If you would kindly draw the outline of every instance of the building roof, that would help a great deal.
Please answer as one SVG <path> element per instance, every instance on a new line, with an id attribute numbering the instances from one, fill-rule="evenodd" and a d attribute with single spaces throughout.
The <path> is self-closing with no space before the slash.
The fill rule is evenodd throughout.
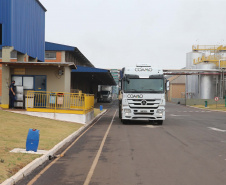
<path id="1" fill-rule="evenodd" d="M 112 86 L 116 85 L 116 83 L 109 70 L 96 68 L 80 66 L 75 66 L 78 68 L 76 69 L 72 69 L 72 73 L 77 74 L 82 74 L 86 76 L 86 78 L 92 78 L 96 79 L 96 80 L 99 85 L 112 85 Z"/>
<path id="2" fill-rule="evenodd" d="M 108 73 L 109 71 L 105 69 L 95 68 L 91 67 L 77 66 L 77 69 L 71 71 L 74 72 L 93 72 L 104 73 Z"/>
<path id="3" fill-rule="evenodd" d="M 76 47 L 65 45 L 55 43 L 49 42 L 45 42 L 45 50 L 48 51 L 73 51 L 77 48 Z"/>
<path id="4" fill-rule="evenodd" d="M 45 51 L 67 51 L 72 52 L 74 53 L 82 59 L 85 63 L 86 64 L 91 66 L 94 67 L 94 66 L 80 51 L 77 47 L 65 45 L 49 42 L 45 42 Z"/>
<path id="5" fill-rule="evenodd" d="M 48 10 L 42 5 L 42 3 L 38 0 L 36 0 L 41 7 L 42 7 L 45 12 Z"/>

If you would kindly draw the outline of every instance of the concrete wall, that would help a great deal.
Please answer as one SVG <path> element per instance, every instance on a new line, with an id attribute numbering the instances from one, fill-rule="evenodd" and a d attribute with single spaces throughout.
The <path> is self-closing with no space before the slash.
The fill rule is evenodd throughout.
<path id="1" fill-rule="evenodd" d="M 64 85 L 63 83 L 64 87 L 64 92 L 66 92 L 70 93 L 71 87 L 71 68 L 69 67 L 65 67 L 64 76 Z"/>
<path id="2" fill-rule="evenodd" d="M 171 101 L 173 103 L 185 105 L 185 98 L 172 98 Z"/>
<path id="3" fill-rule="evenodd" d="M 14 70 L 17 68 L 25 68 L 25 74 L 22 75 L 46 75 L 47 79 L 46 84 L 47 89 L 46 90 L 51 92 L 66 92 L 70 93 L 71 79 L 71 71 L 70 67 L 63 67 L 59 68 L 56 66 L 57 67 L 53 67 L 45 66 L 46 67 L 41 66 L 37 66 L 21 67 L 22 66 L 16 67 L 11 67 L 4 65 L 2 67 L 2 94 L 1 103 L 3 108 L 8 108 L 9 102 L 9 88 L 8 88 L 11 82 L 11 75 L 14 75 Z M 58 75 L 58 71 L 59 69 L 63 69 L 65 73 L 61 76 Z M 24 91 L 25 95 L 27 91 Z"/>
<path id="4" fill-rule="evenodd" d="M 94 112 L 93 110 L 86 114 L 70 114 L 54 113 L 37 112 L 20 111 L 19 112 L 20 114 L 23 114 L 33 116 L 47 118 L 56 120 L 72 122 L 84 124 L 88 123 L 94 119 Z M 19 113 L 17 112 L 19 111 L 14 111 L 15 113 Z"/>
<path id="5" fill-rule="evenodd" d="M 207 101 L 207 104 L 210 105 L 216 105 L 216 101 L 212 99 L 193 99 L 177 98 L 172 98 L 171 101 L 173 103 L 185 105 L 185 104 L 189 106 L 198 105 L 205 105 L 205 101 Z M 217 104 L 225 104 L 225 99 L 222 99 L 218 101 Z"/>
<path id="6" fill-rule="evenodd" d="M 2 94 L 1 103 L 3 106 L 3 108 L 8 108 L 9 104 L 9 88 L 11 80 L 10 71 L 9 67 L 4 65 L 2 65 Z"/>
<path id="7" fill-rule="evenodd" d="M 64 70 L 64 74 L 61 76 L 58 75 L 58 72 L 59 68 L 57 67 L 38 67 L 34 66 L 34 67 L 31 68 L 31 67 L 25 69 L 25 75 L 46 75 L 47 77 L 47 83 L 46 81 L 47 89 L 45 90 L 49 91 L 58 92 L 69 92 L 70 94 L 70 82 L 71 76 L 70 78 L 71 72 L 70 74 L 71 70 L 69 67 L 62 68 L 60 68 Z M 11 70 L 11 74 L 13 75 L 14 74 L 13 69 L 14 71 L 13 67 Z"/>

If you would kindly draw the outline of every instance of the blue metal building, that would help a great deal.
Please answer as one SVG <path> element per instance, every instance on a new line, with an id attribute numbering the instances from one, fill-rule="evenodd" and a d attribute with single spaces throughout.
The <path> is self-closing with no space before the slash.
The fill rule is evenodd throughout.
<path id="1" fill-rule="evenodd" d="M 45 14 L 46 10 L 44 6 L 37 0 L 0 0 L 0 46 L 13 46 L 15 50 L 21 53 L 26 54 L 35 59 L 36 57 L 38 61 L 44 61 L 45 57 Z"/>

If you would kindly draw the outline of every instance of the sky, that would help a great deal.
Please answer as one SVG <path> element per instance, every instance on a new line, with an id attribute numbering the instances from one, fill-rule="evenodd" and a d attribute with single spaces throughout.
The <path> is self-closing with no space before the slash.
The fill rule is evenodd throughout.
<path id="1" fill-rule="evenodd" d="M 98 68 L 111 69 L 119 69 L 126 66 L 134 66 L 138 63 L 148 63 L 155 68 L 172 69 L 180 69 L 186 66 L 186 53 L 192 52 L 192 45 L 226 45 L 226 0 L 123 0 L 40 0 L 47 10 L 46 15 L 46 41 L 73 46 L 77 47 L 94 66 Z"/>

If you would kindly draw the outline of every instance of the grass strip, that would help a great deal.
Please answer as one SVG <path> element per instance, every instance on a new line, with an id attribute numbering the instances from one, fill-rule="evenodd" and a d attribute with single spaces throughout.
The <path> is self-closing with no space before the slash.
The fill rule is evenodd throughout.
<path id="1" fill-rule="evenodd" d="M 40 155 L 16 153 L 10 153 L 11 150 L 15 148 L 26 148 L 26 140 L 29 128 L 34 128 L 40 130 L 40 134 L 39 145 L 38 150 L 49 150 L 65 138 L 83 126 L 82 124 L 67 122 L 60 121 L 42 118 L 13 113 L 0 110 L 0 184 L 5 180 L 13 175 L 33 160 L 41 156 Z M 99 114 L 97 110 L 95 114 Z"/>

